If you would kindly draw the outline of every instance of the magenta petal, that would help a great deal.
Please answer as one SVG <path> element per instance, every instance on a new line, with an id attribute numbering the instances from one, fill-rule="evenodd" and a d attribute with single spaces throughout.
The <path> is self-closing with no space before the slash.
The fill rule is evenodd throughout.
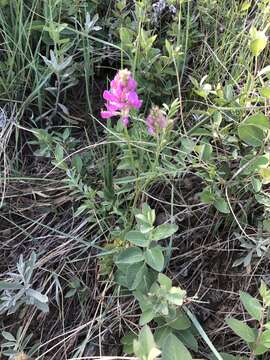
<path id="1" fill-rule="evenodd" d="M 112 117 L 113 116 L 115 115 L 110 111 L 101 111 L 101 116 L 103 119 L 107 119 Z"/>
<path id="2" fill-rule="evenodd" d="M 161 128 L 163 129 L 167 127 L 167 119 L 164 117 L 162 117 L 159 122 L 160 129 Z"/>
<path id="3" fill-rule="evenodd" d="M 126 103 L 121 103 L 120 101 L 117 105 L 119 110 L 120 110 L 124 109 L 127 105 Z"/>
<path id="4" fill-rule="evenodd" d="M 121 108 L 117 105 L 119 104 L 115 104 L 110 103 L 106 104 L 106 107 L 108 111 L 114 112 L 120 109 Z"/>
<path id="5" fill-rule="evenodd" d="M 136 104 L 137 106 L 139 100 L 138 97 L 137 93 L 133 91 L 131 91 L 128 95 L 128 102 L 129 102 L 131 106 L 136 107 Z"/>
<path id="6" fill-rule="evenodd" d="M 132 107 L 137 108 L 135 109 L 139 109 L 141 107 L 142 103 L 141 99 L 140 101 L 137 94 L 135 91 L 131 91 L 128 95 L 128 101 Z"/>
<path id="7" fill-rule="evenodd" d="M 151 115 L 149 115 L 146 120 L 146 124 L 150 127 L 154 125 L 154 120 Z"/>
<path id="8" fill-rule="evenodd" d="M 118 83 L 115 79 L 111 81 L 110 85 L 111 89 L 116 89 L 118 87 L 119 81 Z"/>
<path id="9" fill-rule="evenodd" d="M 129 111 L 133 108 L 138 109 L 142 106 L 142 101 L 138 97 L 136 90 L 137 86 L 137 82 L 132 78 L 131 74 L 128 70 L 124 70 L 118 72 L 113 80 L 111 81 L 109 90 L 104 91 L 103 98 L 107 101 L 105 105 L 106 109 L 101 112 L 101 117 L 105 119 L 110 118 L 114 116 L 122 116 L 122 121 L 125 126 L 127 126 L 129 122 L 128 115 Z"/>
<path id="10" fill-rule="evenodd" d="M 124 117 L 121 119 L 124 126 L 127 127 L 129 122 L 129 121 L 128 117 Z"/>
<path id="11" fill-rule="evenodd" d="M 155 131 L 153 127 L 148 127 L 148 132 L 150 135 L 154 135 L 155 133 Z"/>
<path id="12" fill-rule="evenodd" d="M 120 99 L 124 96 L 124 90 L 119 87 L 111 90 L 112 92 L 112 94 L 115 98 L 114 102 L 115 101 L 116 101 Z"/>
<path id="13" fill-rule="evenodd" d="M 117 97 L 110 92 L 106 90 L 103 92 L 103 98 L 108 101 L 117 101 Z"/>
<path id="14" fill-rule="evenodd" d="M 142 100 L 138 100 L 136 103 L 135 105 L 134 103 L 134 107 L 137 109 L 139 109 L 142 105 L 143 101 Z"/>
<path id="15" fill-rule="evenodd" d="M 131 91 L 127 94 L 128 98 L 128 101 L 132 103 L 137 101 L 138 100 L 138 96 L 136 92 L 135 91 Z"/>
<path id="16" fill-rule="evenodd" d="M 118 101 L 109 102 L 106 104 L 106 108 L 109 110 L 111 110 L 112 108 L 113 111 L 118 110 L 120 110 L 124 108 L 127 104 L 123 102 L 119 101 L 121 100 L 116 100 Z"/>
<path id="17" fill-rule="evenodd" d="M 137 82 L 132 78 L 131 77 L 128 81 L 128 82 L 127 86 L 130 91 L 134 91 L 135 90 L 137 86 Z"/>

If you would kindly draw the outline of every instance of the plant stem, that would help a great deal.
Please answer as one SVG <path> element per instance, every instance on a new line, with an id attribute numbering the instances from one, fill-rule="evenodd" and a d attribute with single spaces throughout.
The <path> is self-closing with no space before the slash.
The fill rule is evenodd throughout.
<path id="1" fill-rule="evenodd" d="M 130 157 L 132 165 L 134 176 L 136 177 L 135 188 L 135 192 L 132 209 L 135 208 L 139 197 L 139 195 L 141 192 L 139 185 L 138 173 L 136 168 L 136 164 L 133 153 L 131 145 L 130 137 L 128 131 L 127 127 L 124 127 L 124 131 L 127 141 L 129 152 Z M 130 221 L 131 225 L 134 219 L 134 215 L 135 214 L 131 213 Z"/>
<path id="2" fill-rule="evenodd" d="M 264 324 L 264 318 L 266 307 L 265 303 L 263 301 L 262 312 L 261 319 L 259 324 L 260 324 L 258 331 L 258 334 L 255 345 L 250 357 L 250 360 L 255 360 L 255 353 L 258 346 L 259 345 L 261 336 L 263 332 Z"/>

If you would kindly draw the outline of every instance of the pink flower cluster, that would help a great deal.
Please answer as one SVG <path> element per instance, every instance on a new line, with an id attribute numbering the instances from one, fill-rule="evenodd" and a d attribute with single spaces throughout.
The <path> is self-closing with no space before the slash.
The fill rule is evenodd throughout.
<path id="1" fill-rule="evenodd" d="M 101 117 L 105 119 L 110 118 L 114 116 L 120 116 L 124 126 L 127 126 L 129 122 L 129 113 L 131 109 L 138 109 L 142 106 L 142 101 L 138 97 L 136 90 L 137 89 L 137 85 L 129 70 L 125 69 L 118 71 L 115 77 L 111 82 L 109 91 L 104 91 L 103 98 L 108 102 L 104 105 L 106 106 L 106 110 L 101 111 Z"/>
<path id="2" fill-rule="evenodd" d="M 162 111 L 158 106 L 154 106 L 151 110 L 150 113 L 146 119 L 146 123 L 148 130 L 149 134 L 154 135 L 162 129 L 165 129 L 168 125 L 168 120 L 167 118 Z"/>

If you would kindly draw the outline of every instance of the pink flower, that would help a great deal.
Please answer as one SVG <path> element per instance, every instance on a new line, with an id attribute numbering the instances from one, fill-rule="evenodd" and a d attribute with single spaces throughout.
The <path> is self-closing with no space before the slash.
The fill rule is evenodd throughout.
<path id="1" fill-rule="evenodd" d="M 150 113 L 146 119 L 146 124 L 150 135 L 154 135 L 162 129 L 166 129 L 168 125 L 168 120 L 167 118 L 162 111 L 158 106 L 154 106 L 151 110 Z"/>
<path id="2" fill-rule="evenodd" d="M 114 116 L 120 116 L 124 126 L 127 126 L 129 122 L 129 113 L 131 109 L 138 109 L 142 106 L 142 101 L 138 99 L 138 95 L 136 91 L 137 85 L 136 81 L 133 79 L 131 73 L 126 69 L 122 70 L 119 70 L 115 77 L 111 82 L 109 91 L 104 91 L 103 98 L 107 101 L 106 105 L 105 103 L 106 109 L 101 111 L 101 117 L 105 119 L 110 118 Z"/>

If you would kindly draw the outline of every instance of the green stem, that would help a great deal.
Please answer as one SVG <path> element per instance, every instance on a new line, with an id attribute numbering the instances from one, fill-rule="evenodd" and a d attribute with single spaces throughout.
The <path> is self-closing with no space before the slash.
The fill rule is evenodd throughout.
<path id="1" fill-rule="evenodd" d="M 139 185 L 138 173 L 136 168 L 136 164 L 133 153 L 131 143 L 130 138 L 127 127 L 124 127 L 124 131 L 127 142 L 132 165 L 134 176 L 136 177 L 135 188 L 135 192 L 133 204 L 132 209 L 135 208 L 141 191 Z M 134 219 L 134 215 L 132 212 L 130 219 L 130 223 L 131 225 Z"/>
<path id="2" fill-rule="evenodd" d="M 144 21 L 144 10 L 143 13 L 139 20 L 138 31 L 138 33 L 136 41 L 136 50 L 133 64 L 132 65 L 132 73 L 134 77 L 135 75 L 135 74 L 137 66 L 138 55 L 140 47 L 141 33 L 142 26 Z"/>
<path id="3" fill-rule="evenodd" d="M 161 144 L 163 140 L 163 136 L 159 137 L 159 135 L 157 135 L 157 148 L 155 160 L 152 166 L 152 167 L 151 171 L 154 172 L 156 168 L 156 167 L 158 164 L 161 151 Z"/>
<path id="4" fill-rule="evenodd" d="M 154 177 L 152 174 L 144 183 L 140 189 L 139 185 L 139 181 L 137 179 L 136 183 L 135 194 L 133 205 L 133 207 L 135 207 L 138 200 L 139 195 L 143 190 L 147 188 L 147 187 Z M 161 145 L 162 143 L 163 137 L 158 137 L 157 142 L 157 148 L 155 160 L 152 164 L 151 167 L 151 174 L 154 173 L 159 161 L 160 154 L 162 149 Z"/>
<path id="5" fill-rule="evenodd" d="M 258 333 L 255 345 L 250 357 L 250 360 L 255 360 L 256 352 L 256 350 L 260 343 L 260 339 L 262 335 L 264 327 L 264 321 L 266 306 L 264 302 L 263 301 L 262 312 L 260 323 L 260 325 L 258 331 Z"/>
<path id="6" fill-rule="evenodd" d="M 127 141 L 129 152 L 129 154 L 130 156 L 133 169 L 134 174 L 137 178 L 136 164 L 134 158 L 132 149 L 131 144 L 130 138 L 127 127 L 125 125 L 124 127 L 124 133 Z"/>

